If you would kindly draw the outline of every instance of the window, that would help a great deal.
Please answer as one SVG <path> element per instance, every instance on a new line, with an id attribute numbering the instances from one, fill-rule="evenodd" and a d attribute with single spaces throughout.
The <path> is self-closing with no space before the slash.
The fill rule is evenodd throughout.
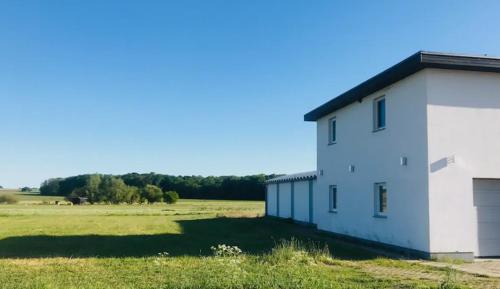
<path id="1" fill-rule="evenodd" d="M 386 183 L 376 183 L 375 186 L 375 205 L 374 203 L 375 209 L 375 216 L 385 216 L 387 212 L 387 188 Z"/>
<path id="2" fill-rule="evenodd" d="M 334 117 L 329 120 L 329 144 L 333 144 L 336 143 L 336 118 Z"/>
<path id="3" fill-rule="evenodd" d="M 329 211 L 332 212 L 336 212 L 337 210 L 337 189 L 336 185 L 330 185 L 329 190 Z"/>
<path id="4" fill-rule="evenodd" d="M 374 131 L 380 130 L 385 128 L 386 124 L 386 114 L 385 97 L 381 97 L 374 100 Z"/>

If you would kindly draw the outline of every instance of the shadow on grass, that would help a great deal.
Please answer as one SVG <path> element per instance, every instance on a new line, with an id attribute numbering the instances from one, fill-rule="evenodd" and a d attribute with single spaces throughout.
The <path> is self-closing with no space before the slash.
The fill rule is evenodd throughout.
<path id="1" fill-rule="evenodd" d="M 258 218 L 222 218 L 187 220 L 176 221 L 182 226 L 182 234 L 128 235 L 91 235 L 57 236 L 42 235 L 11 237 L 0 240 L 0 258 L 29 258 L 52 257 L 142 257 L 156 255 L 160 252 L 167 252 L 172 256 L 202 256 L 211 254 L 210 247 L 218 244 L 237 245 L 245 252 L 251 254 L 258 254 L 270 251 L 279 240 L 294 238 L 307 242 L 312 241 L 322 245 L 327 244 L 335 257 L 346 259 L 371 259 L 378 256 L 357 246 L 333 239 L 317 233 L 313 229 L 296 225 L 282 220 L 262 217 Z"/>

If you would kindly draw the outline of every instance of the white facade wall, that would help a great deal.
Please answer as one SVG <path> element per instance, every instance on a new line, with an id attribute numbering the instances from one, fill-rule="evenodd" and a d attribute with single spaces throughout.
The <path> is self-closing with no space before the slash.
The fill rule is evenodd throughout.
<path id="1" fill-rule="evenodd" d="M 309 181 L 299 181 L 294 183 L 294 220 L 309 223 L 309 216 Z"/>
<path id="2" fill-rule="evenodd" d="M 267 184 L 267 197 L 266 201 L 267 211 L 267 215 L 272 216 L 277 216 L 277 184 Z"/>
<path id="3" fill-rule="evenodd" d="M 473 205 L 473 178 L 500 178 L 500 74 L 494 73 L 427 69 L 428 119 L 429 164 L 430 226 L 430 248 L 432 252 L 477 252 L 477 226 L 476 211 Z"/>
<path id="4" fill-rule="evenodd" d="M 317 125 L 317 158 L 318 172 L 323 171 L 323 175 L 318 174 L 314 202 L 315 222 L 319 229 L 427 252 L 429 251 L 429 231 L 427 155 L 426 71 L 421 71 L 363 99 L 361 103 L 353 103 L 318 120 Z M 388 191 L 388 207 L 387 218 L 374 218 L 374 184 L 378 182 L 386 182 Z M 386 129 L 373 133 L 373 99 L 383 95 L 386 97 Z M 329 213 L 329 185 L 337 185 L 338 213 Z M 336 116 L 337 142 L 332 145 L 328 145 L 328 120 Z M 408 158 L 408 166 L 400 166 L 400 160 L 403 156 Z M 355 173 L 348 172 L 348 165 L 355 165 Z"/>

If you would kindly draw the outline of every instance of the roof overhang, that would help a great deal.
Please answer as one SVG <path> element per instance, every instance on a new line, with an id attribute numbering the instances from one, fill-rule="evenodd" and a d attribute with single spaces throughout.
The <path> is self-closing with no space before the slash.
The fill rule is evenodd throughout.
<path id="1" fill-rule="evenodd" d="M 310 171 L 308 172 L 307 172 L 292 174 L 280 176 L 266 181 L 266 184 L 281 183 L 297 181 L 302 181 L 313 180 L 317 178 L 317 176 L 316 171 Z"/>
<path id="2" fill-rule="evenodd" d="M 316 121 L 322 117 L 337 110 L 357 101 L 361 101 L 365 97 L 413 74 L 425 68 L 430 68 L 459 70 L 489 72 L 500 72 L 500 58 L 484 56 L 478 56 L 455 54 L 419 51 L 406 59 L 336 97 L 304 115 L 304 121 Z"/>

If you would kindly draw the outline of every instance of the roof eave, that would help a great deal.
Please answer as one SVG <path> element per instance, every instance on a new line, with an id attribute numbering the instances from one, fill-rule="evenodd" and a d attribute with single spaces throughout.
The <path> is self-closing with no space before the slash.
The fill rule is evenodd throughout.
<path id="1" fill-rule="evenodd" d="M 328 114 L 357 101 L 361 101 L 363 98 L 411 75 L 425 68 L 449 69 L 460 70 L 490 72 L 500 72 L 500 58 L 495 58 L 483 56 L 476 56 L 419 51 L 411 56 L 360 84 L 329 101 L 304 115 L 304 121 L 316 121 Z"/>
<path id="2" fill-rule="evenodd" d="M 317 176 L 308 176 L 306 177 L 288 178 L 276 180 L 269 180 L 264 183 L 269 184 L 284 183 L 293 182 L 297 182 L 304 181 L 313 180 L 317 179 Z"/>

